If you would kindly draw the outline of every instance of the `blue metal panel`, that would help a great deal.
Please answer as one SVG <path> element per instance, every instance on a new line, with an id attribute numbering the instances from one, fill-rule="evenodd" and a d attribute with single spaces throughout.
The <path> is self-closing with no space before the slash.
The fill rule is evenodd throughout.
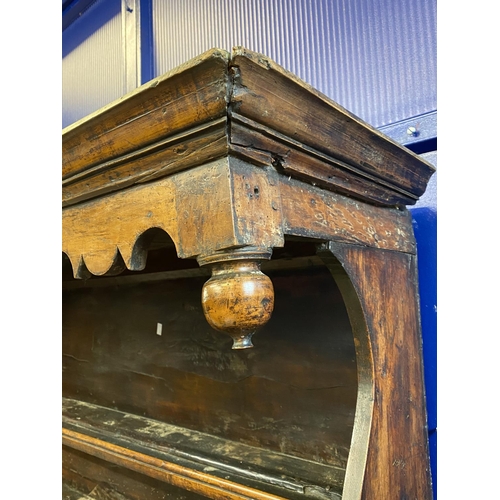
<path id="1" fill-rule="evenodd" d="M 437 429 L 437 291 L 436 287 L 437 265 L 436 249 L 437 237 L 437 212 L 431 208 L 423 207 L 412 210 L 414 232 L 417 242 L 420 303 L 423 344 L 424 372 L 427 403 L 428 423 L 429 436 L 434 435 L 433 439 L 436 439 Z M 435 488 L 436 476 L 436 456 L 437 448 L 434 444 L 430 449 L 431 470 Z M 436 491 L 433 496 L 436 498 Z"/>
<path id="2" fill-rule="evenodd" d="M 437 433 L 435 430 L 429 432 L 429 445 L 431 465 L 432 478 L 433 500 L 437 500 Z"/>
<path id="3" fill-rule="evenodd" d="M 434 500 L 437 498 L 436 484 L 437 462 L 437 192 L 436 172 L 431 178 L 426 191 L 419 201 L 411 211 L 413 219 L 413 226 L 417 243 L 420 304 L 423 344 L 424 374 L 427 404 L 430 456 L 431 468 L 433 479 Z M 421 156 L 436 166 L 437 162 L 437 155 L 435 151 Z"/>
<path id="4" fill-rule="evenodd" d="M 378 128 L 379 130 L 389 137 L 411 149 L 419 154 L 430 151 L 435 151 L 437 148 L 437 112 L 432 112 L 422 115 L 413 117 Z"/>
<path id="5" fill-rule="evenodd" d="M 378 127 L 436 110 L 436 0 L 419 1 L 407 0 L 257 0 L 152 0 L 155 77 L 214 46 L 230 50 L 233 46 L 240 45 L 265 54 L 374 126 Z"/>

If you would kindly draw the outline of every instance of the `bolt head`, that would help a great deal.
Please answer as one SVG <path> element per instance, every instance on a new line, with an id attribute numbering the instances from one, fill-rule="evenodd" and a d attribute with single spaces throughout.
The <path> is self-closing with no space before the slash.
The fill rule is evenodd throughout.
<path id="1" fill-rule="evenodd" d="M 411 136 L 416 137 L 419 135 L 419 132 L 416 127 L 412 126 L 409 126 L 407 130 L 407 135 Z"/>

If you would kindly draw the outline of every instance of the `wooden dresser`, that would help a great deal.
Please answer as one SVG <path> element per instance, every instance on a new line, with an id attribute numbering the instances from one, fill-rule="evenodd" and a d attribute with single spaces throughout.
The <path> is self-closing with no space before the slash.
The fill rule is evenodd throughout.
<path id="1" fill-rule="evenodd" d="M 62 219 L 63 241 L 63 498 L 68 499 L 319 499 L 426 500 L 432 497 L 428 457 L 415 242 L 408 205 L 414 204 L 425 190 L 434 168 L 262 55 L 237 47 L 231 54 L 215 49 L 152 81 L 63 131 Z"/>

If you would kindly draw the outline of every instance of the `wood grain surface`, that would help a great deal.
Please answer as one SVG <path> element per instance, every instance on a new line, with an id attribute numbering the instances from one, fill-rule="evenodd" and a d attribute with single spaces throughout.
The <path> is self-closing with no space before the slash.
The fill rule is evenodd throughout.
<path id="1" fill-rule="evenodd" d="M 358 370 L 359 381 L 365 381 L 365 390 L 370 403 L 364 406 L 365 414 L 363 419 L 356 420 L 353 432 L 353 444 L 357 439 L 358 429 L 364 434 L 369 423 L 369 440 L 362 439 L 366 453 L 366 469 L 358 464 L 352 464 L 357 473 L 347 475 L 345 488 L 352 492 L 352 498 L 358 498 L 362 488 L 361 498 L 365 500 L 392 499 L 432 499 L 427 433 L 425 397 L 423 375 L 422 350 L 418 300 L 416 260 L 414 255 L 398 252 L 389 252 L 357 246 L 330 244 L 325 246 L 320 254 L 326 255 L 325 261 L 330 265 L 344 295 L 356 338 Z M 329 252 L 341 265 L 342 271 L 327 257 Z M 358 460 L 365 460 L 361 453 L 356 457 L 349 457 Z M 342 277 L 343 273 L 350 279 L 348 284 Z"/>
<path id="2" fill-rule="evenodd" d="M 226 116 L 228 87 L 227 83 L 229 53 L 218 49 L 214 49 L 149 82 L 116 101 L 75 123 L 63 130 L 63 165 L 62 174 L 64 181 L 86 169 L 140 149 L 183 131 Z"/>
<path id="3" fill-rule="evenodd" d="M 75 276 L 112 275 L 127 269 L 139 270 L 144 268 L 146 256 L 141 236 L 155 227 L 166 232 L 174 242 L 179 257 L 188 258 L 211 255 L 219 251 L 246 246 L 270 249 L 283 246 L 285 235 L 358 244 L 412 253 L 416 252 L 410 213 L 405 209 L 379 207 L 313 186 L 278 174 L 271 168 L 258 167 L 236 158 L 224 158 L 193 169 L 66 208 L 62 213 L 63 251 L 72 263 Z"/>
<path id="4" fill-rule="evenodd" d="M 282 173 L 334 191 L 376 204 L 401 206 L 414 204 L 423 193 L 434 167 L 407 149 L 393 141 L 266 57 L 243 48 L 235 48 L 232 55 L 216 48 L 155 79 L 98 111 L 63 130 L 62 203 L 66 206 L 191 168 L 221 157 L 234 155 L 258 165 L 272 166 Z"/>
<path id="5" fill-rule="evenodd" d="M 243 48 L 235 48 L 230 63 L 233 75 L 233 85 L 231 105 L 231 111 L 262 124 L 302 144 L 313 148 L 355 168 L 369 176 L 375 177 L 412 194 L 416 198 L 422 195 L 429 179 L 435 169 L 416 155 L 387 137 L 268 58 Z"/>
<path id="6" fill-rule="evenodd" d="M 125 447 L 115 445 L 84 434 L 69 430 L 63 428 L 63 444 L 67 446 L 125 468 L 195 493 L 214 500 L 285 500 L 284 498 L 222 479 L 159 459 L 144 453 L 137 452 Z"/>
<path id="7" fill-rule="evenodd" d="M 303 500 L 310 497 L 328 500 L 337 499 L 340 494 L 339 480 L 344 471 L 332 467 L 255 447 L 144 417 L 70 399 L 63 398 L 63 437 L 69 432 L 97 439 L 103 443 L 101 447 L 106 448 L 108 444 L 128 449 L 134 453 L 139 453 L 169 464 L 179 472 L 186 470 L 184 476 L 194 478 L 193 473 L 199 476 L 208 475 L 212 477 L 212 481 L 238 483 L 245 487 L 292 500 Z"/>
<path id="8" fill-rule="evenodd" d="M 254 339 L 255 349 L 232 352 L 230 339 L 212 329 L 204 317 L 201 305 L 201 290 L 206 278 L 194 278 L 182 280 L 67 290 L 63 298 L 63 394 L 68 397 L 125 411 L 265 449 L 344 469 L 348 458 L 356 400 L 357 380 L 354 345 L 348 318 L 339 291 L 327 270 L 323 267 L 310 270 L 268 271 L 276 293 L 275 309 L 271 318 Z M 158 324 L 162 324 L 162 335 L 157 334 Z"/>
<path id="9" fill-rule="evenodd" d="M 79 494 L 122 500 L 126 491 L 130 498 L 173 498 L 183 490 L 186 500 L 200 498 L 277 500 L 302 498 L 362 500 L 431 500 L 415 243 L 409 206 L 423 194 L 434 167 L 367 124 L 264 56 L 238 47 L 231 54 L 214 48 L 63 130 L 62 215 L 63 276 L 67 283 L 63 296 L 63 396 L 93 408 L 71 416 L 67 404 L 63 434 L 65 491 L 69 499 Z M 201 297 L 210 267 L 213 284 L 219 271 L 225 273 L 216 300 L 208 301 L 221 325 L 236 310 L 225 330 L 235 329 L 237 338 L 251 319 L 260 321 L 254 349 L 231 351 L 231 339 L 214 330 L 205 319 Z M 160 425 L 178 427 L 178 442 L 157 432 L 146 444 L 138 435 L 142 418 L 153 419 Z M 110 432 L 111 412 L 121 412 L 120 423 Z M 292 263 L 304 258 L 316 258 L 314 266 Z M 260 261 L 274 254 L 268 267 L 259 272 Z M 88 280 L 74 287 L 74 278 Z M 316 250 L 326 265 L 318 265 Z"/>

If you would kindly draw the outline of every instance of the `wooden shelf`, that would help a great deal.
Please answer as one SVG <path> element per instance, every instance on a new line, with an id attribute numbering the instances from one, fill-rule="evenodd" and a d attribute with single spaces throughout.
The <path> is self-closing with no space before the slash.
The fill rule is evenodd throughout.
<path id="1" fill-rule="evenodd" d="M 267 452 L 261 449 L 135 415 L 75 400 L 63 398 L 63 444 L 130 469 L 152 477 L 161 476 L 162 480 L 175 485 L 193 483 L 189 489 L 196 492 L 198 483 L 203 483 L 204 488 L 217 490 L 210 498 L 217 498 L 220 489 L 237 498 L 243 497 L 273 499 L 284 498 L 297 499 L 314 498 L 328 500 L 340 498 L 343 475 L 343 470 L 279 453 Z M 258 494 L 265 491 L 269 494 Z"/>

